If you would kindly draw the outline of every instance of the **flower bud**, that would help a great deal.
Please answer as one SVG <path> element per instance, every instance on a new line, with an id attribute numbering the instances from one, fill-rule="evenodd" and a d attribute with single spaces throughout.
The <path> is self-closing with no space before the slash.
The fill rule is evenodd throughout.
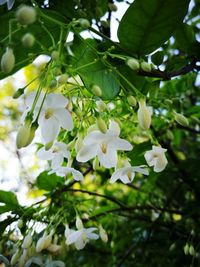
<path id="1" fill-rule="evenodd" d="M 188 120 L 185 116 L 180 113 L 175 113 L 175 117 L 174 117 L 176 122 L 181 125 L 185 127 L 187 127 L 189 125 L 189 121 Z"/>
<path id="2" fill-rule="evenodd" d="M 35 41 L 35 37 L 30 33 L 26 33 L 22 38 L 22 43 L 25 48 L 30 48 L 34 45 Z"/>
<path id="3" fill-rule="evenodd" d="M 92 92 L 95 96 L 100 97 L 102 96 L 102 92 L 101 88 L 97 85 L 93 85 L 91 89 Z"/>
<path id="4" fill-rule="evenodd" d="M 30 231 L 28 234 L 29 235 L 26 235 L 23 241 L 22 246 L 23 249 L 26 249 L 31 246 L 32 240 L 32 236 Z"/>
<path id="5" fill-rule="evenodd" d="M 173 101 L 169 99 L 165 99 L 164 102 L 164 104 L 168 106 L 172 106 L 173 102 Z"/>
<path id="6" fill-rule="evenodd" d="M 137 102 L 134 96 L 130 95 L 131 96 L 128 96 L 127 100 L 129 105 L 135 107 L 137 103 Z"/>
<path id="7" fill-rule="evenodd" d="M 193 245 L 190 245 L 189 248 L 189 253 L 192 257 L 193 256 L 195 255 L 195 251 Z"/>
<path id="8" fill-rule="evenodd" d="M 52 50 L 51 56 L 52 60 L 56 61 L 57 60 L 59 59 L 59 52 L 55 50 L 53 52 Z"/>
<path id="9" fill-rule="evenodd" d="M 29 125 L 25 123 L 25 124 L 20 127 L 18 133 L 17 132 L 16 145 L 18 149 L 19 149 L 23 147 L 26 147 L 28 145 L 28 141 L 30 136 L 30 125 Z"/>
<path id="10" fill-rule="evenodd" d="M 109 3 L 108 5 L 110 10 L 114 12 L 116 12 L 118 9 L 118 7 L 114 4 L 113 3 Z"/>
<path id="11" fill-rule="evenodd" d="M 11 262 L 10 261 L 11 265 L 15 265 L 18 261 L 21 255 L 21 250 L 19 249 L 17 249 L 13 256 L 12 255 Z"/>
<path id="12" fill-rule="evenodd" d="M 22 88 L 19 88 L 13 95 L 13 99 L 17 99 L 18 98 L 22 95 L 23 95 L 26 87 Z"/>
<path id="13" fill-rule="evenodd" d="M 83 225 L 82 221 L 79 216 L 76 216 L 76 227 L 79 231 L 80 230 L 84 228 Z"/>
<path id="14" fill-rule="evenodd" d="M 95 159 L 93 161 L 93 170 L 97 170 L 99 167 L 100 166 L 99 161 L 97 157 L 95 157 Z"/>
<path id="15" fill-rule="evenodd" d="M 151 72 L 152 68 L 151 70 L 151 65 L 150 64 L 146 62 L 142 62 L 140 65 L 141 69 L 146 72 Z"/>
<path id="16" fill-rule="evenodd" d="M 139 103 L 139 108 L 137 113 L 138 117 L 138 121 L 140 126 L 143 130 L 148 130 L 150 128 L 151 122 L 151 113 L 149 107 L 146 106 L 146 104 L 145 100 L 140 100 Z"/>
<path id="17" fill-rule="evenodd" d="M 89 28 L 90 27 L 90 23 L 89 20 L 82 18 L 81 18 L 78 20 L 81 27 L 85 29 Z"/>
<path id="18" fill-rule="evenodd" d="M 188 243 L 186 243 L 183 249 L 184 249 L 185 256 L 186 255 L 190 254 L 189 253 L 189 247 Z"/>
<path id="19" fill-rule="evenodd" d="M 107 131 L 107 127 L 105 122 L 99 117 L 97 119 L 97 124 L 98 128 L 102 133 L 106 133 Z"/>
<path id="20" fill-rule="evenodd" d="M 97 108 L 99 112 L 103 112 L 103 111 L 107 110 L 107 105 L 101 100 L 97 100 L 99 101 L 96 101 Z"/>
<path id="21" fill-rule="evenodd" d="M 17 225 L 20 230 L 22 228 L 24 224 L 22 219 L 19 219 L 18 224 Z"/>
<path id="22" fill-rule="evenodd" d="M 15 63 L 15 57 L 13 53 L 13 50 L 11 48 L 7 48 L 5 53 L 3 55 L 1 59 L 1 68 L 2 72 L 7 73 L 11 72 L 14 67 Z"/>
<path id="23" fill-rule="evenodd" d="M 48 236 L 47 233 L 44 233 L 42 237 L 37 241 L 36 248 L 36 252 L 38 253 L 47 248 L 50 246 L 52 239 L 52 233 L 53 235 L 52 231 Z"/>
<path id="24" fill-rule="evenodd" d="M 107 243 L 108 241 L 108 236 L 105 230 L 102 226 L 101 224 L 99 227 L 99 235 L 101 239 L 104 243 Z"/>
<path id="25" fill-rule="evenodd" d="M 56 79 L 52 79 L 49 85 L 50 89 L 54 89 L 57 85 L 57 80 Z"/>
<path id="26" fill-rule="evenodd" d="M 67 83 L 68 79 L 68 75 L 67 74 L 63 74 L 59 76 L 61 77 L 58 78 L 58 82 L 61 84 Z"/>
<path id="27" fill-rule="evenodd" d="M 131 58 L 129 58 L 126 62 L 127 66 L 129 66 L 132 70 L 136 71 L 139 70 L 140 66 L 140 65 L 137 59 Z"/>
<path id="28" fill-rule="evenodd" d="M 26 25 L 34 23 L 36 20 L 36 13 L 35 8 L 30 6 L 24 5 L 20 7 L 19 8 L 16 13 L 16 17 L 18 21 L 21 25 Z"/>

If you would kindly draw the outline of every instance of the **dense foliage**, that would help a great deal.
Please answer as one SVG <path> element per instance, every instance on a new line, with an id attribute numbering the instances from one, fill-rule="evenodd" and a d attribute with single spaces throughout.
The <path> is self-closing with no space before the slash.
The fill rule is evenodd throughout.
<path id="1" fill-rule="evenodd" d="M 1 120 L 5 121 L 9 116 L 17 129 L 16 145 L 19 150 L 26 150 L 29 146 L 33 146 L 38 159 L 48 161 L 47 168 L 33 181 L 29 184 L 30 191 L 39 190 L 42 197 L 33 201 L 32 205 L 19 204 L 15 192 L 0 190 L 0 260 L 3 266 L 80 266 L 153 267 L 200 266 L 200 173 L 198 168 L 200 152 L 200 111 L 199 72 L 200 66 L 199 22 L 200 1 L 178 0 L 136 0 L 132 2 L 107 0 L 54 0 L 44 1 L 28 0 L 4 1 L 0 0 L 0 51 L 1 65 L 0 78 L 3 79 L 23 68 L 30 71 L 29 79 L 24 87 L 12 92 L 15 103 L 24 103 L 22 116 L 17 106 L 1 106 Z M 127 10 L 119 23 L 114 14 L 123 2 L 127 4 Z M 49 56 L 47 61 L 34 71 L 33 62 L 40 55 Z M 118 26 L 118 41 L 113 41 L 111 22 Z M 10 130 L 4 132 L 0 131 L 0 137 L 4 141 Z M 34 136 L 40 136 L 40 142 L 35 141 Z"/>

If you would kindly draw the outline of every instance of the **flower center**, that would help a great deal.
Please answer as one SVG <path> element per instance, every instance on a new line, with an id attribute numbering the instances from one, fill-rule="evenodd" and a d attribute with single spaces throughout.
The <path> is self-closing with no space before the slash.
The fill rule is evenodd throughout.
<path id="1" fill-rule="evenodd" d="M 131 176 L 131 171 L 128 171 L 127 174 L 128 179 L 131 181 L 132 177 Z"/>
<path id="2" fill-rule="evenodd" d="M 55 153 L 61 152 L 59 151 L 61 150 L 57 147 L 55 147 L 52 152 Z"/>
<path id="3" fill-rule="evenodd" d="M 45 113 L 45 119 L 48 119 L 53 116 L 53 109 L 47 109 Z"/>
<path id="4" fill-rule="evenodd" d="M 101 146 L 102 153 L 106 154 L 107 150 L 107 145 L 104 143 L 102 143 Z"/>

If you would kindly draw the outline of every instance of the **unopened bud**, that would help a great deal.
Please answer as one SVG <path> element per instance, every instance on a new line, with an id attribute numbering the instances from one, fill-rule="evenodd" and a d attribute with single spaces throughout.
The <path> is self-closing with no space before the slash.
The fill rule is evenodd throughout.
<path id="1" fill-rule="evenodd" d="M 193 256 L 195 255 L 195 251 L 193 245 L 190 245 L 189 248 L 189 253 L 192 257 Z"/>
<path id="2" fill-rule="evenodd" d="M 31 246 L 32 242 L 32 236 L 30 231 L 28 234 L 29 235 L 26 235 L 23 241 L 22 246 L 23 249 L 26 249 Z"/>
<path id="3" fill-rule="evenodd" d="M 176 122 L 181 125 L 185 127 L 187 127 L 189 125 L 189 121 L 188 120 L 185 116 L 180 113 L 175 113 L 175 117 L 174 117 Z"/>
<path id="4" fill-rule="evenodd" d="M 130 106 L 134 106 L 132 107 L 136 106 L 137 102 L 134 96 L 130 95 L 131 96 L 128 96 L 127 100 Z"/>
<path id="5" fill-rule="evenodd" d="M 118 7 L 114 4 L 113 3 L 109 3 L 108 5 L 110 10 L 114 12 L 116 12 L 118 9 Z"/>
<path id="6" fill-rule="evenodd" d="M 68 79 L 68 75 L 67 74 L 63 74 L 59 76 L 61 77 L 58 78 L 58 82 L 61 84 L 67 83 Z"/>
<path id="7" fill-rule="evenodd" d="M 68 150 L 72 150 L 74 147 L 76 143 L 76 139 L 74 139 L 69 143 L 67 144 L 67 148 Z"/>
<path id="8" fill-rule="evenodd" d="M 103 111 L 107 110 L 107 105 L 101 100 L 97 100 L 99 101 L 96 101 L 97 108 L 99 112 L 103 112 Z"/>
<path id="9" fill-rule="evenodd" d="M 11 72 L 14 67 L 15 63 L 15 57 L 13 53 L 13 50 L 11 48 L 7 48 L 5 53 L 3 55 L 1 59 L 1 68 L 2 72 L 7 73 Z"/>
<path id="10" fill-rule="evenodd" d="M 102 92 L 101 88 L 97 85 L 93 85 L 91 89 L 92 92 L 95 96 L 100 97 L 101 97 L 102 93 Z"/>
<path id="11" fill-rule="evenodd" d="M 13 95 L 13 99 L 17 99 L 18 98 L 22 95 L 23 95 L 26 87 L 22 88 L 19 88 Z"/>
<path id="12" fill-rule="evenodd" d="M 52 51 L 51 56 L 52 59 L 56 61 L 57 60 L 59 59 L 59 52 L 55 50 L 56 51 Z"/>
<path id="13" fill-rule="evenodd" d="M 103 121 L 99 116 L 97 119 L 97 124 L 98 128 L 102 133 L 106 133 L 107 131 L 107 127 L 105 121 L 104 123 L 104 119 Z"/>
<path id="14" fill-rule="evenodd" d="M 21 25 L 26 25 L 34 23 L 36 20 L 36 12 L 35 8 L 34 8 L 30 6 L 24 5 L 20 7 L 19 8 L 16 13 L 16 17 L 18 21 Z"/>
<path id="15" fill-rule="evenodd" d="M 82 221 L 79 216 L 76 216 L 76 227 L 79 231 L 80 230 L 84 228 L 83 225 Z"/>
<path id="16" fill-rule="evenodd" d="M 26 33 L 22 38 L 22 43 L 24 47 L 29 48 L 30 48 L 34 45 L 35 41 L 35 37 L 30 33 Z"/>
<path id="17" fill-rule="evenodd" d="M 13 256 L 12 255 L 11 262 L 10 261 L 11 265 L 15 265 L 18 261 L 21 255 L 21 253 L 20 249 L 17 249 Z"/>
<path id="18" fill-rule="evenodd" d="M 99 167 L 100 166 L 99 161 L 97 157 L 95 157 L 95 159 L 93 161 L 93 170 L 95 170 L 96 171 Z"/>
<path id="19" fill-rule="evenodd" d="M 85 29 L 89 28 L 90 27 L 90 23 L 89 20 L 82 18 L 81 18 L 78 20 L 81 27 Z"/>
<path id="20" fill-rule="evenodd" d="M 150 108 L 146 106 L 146 104 L 145 100 L 140 100 L 139 103 L 139 108 L 137 113 L 138 119 L 139 124 L 142 129 L 144 130 L 148 130 L 150 128 L 151 122 L 151 115 Z"/>
<path id="21" fill-rule="evenodd" d="M 190 254 L 189 253 L 189 246 L 187 242 L 186 244 L 183 249 L 184 249 L 185 256 L 186 255 Z"/>
<path id="22" fill-rule="evenodd" d="M 140 66 L 143 71 L 147 72 L 151 72 L 152 69 L 150 64 L 146 62 L 141 62 Z"/>
<path id="23" fill-rule="evenodd" d="M 57 80 L 56 79 L 52 79 L 49 85 L 50 88 L 52 89 L 56 87 L 57 85 Z"/>
<path id="24" fill-rule="evenodd" d="M 19 219 L 18 224 L 17 225 L 20 230 L 23 226 L 23 224 L 24 224 L 22 219 Z"/>
<path id="25" fill-rule="evenodd" d="M 126 65 L 130 67 L 131 69 L 135 71 L 139 70 L 140 66 L 140 65 L 137 59 L 131 58 L 130 58 L 126 61 Z"/>
<path id="26" fill-rule="evenodd" d="M 107 243 L 108 239 L 108 236 L 105 230 L 102 226 L 101 224 L 99 227 L 99 235 L 101 239 L 104 243 Z"/>
<path id="27" fill-rule="evenodd" d="M 169 99 L 165 99 L 164 102 L 164 104 L 168 106 L 172 106 L 173 102 L 173 101 Z"/>
<path id="28" fill-rule="evenodd" d="M 37 241 L 36 248 L 36 252 L 38 253 L 45 249 L 51 244 L 52 238 L 52 234 L 51 232 L 48 236 L 47 233 L 43 233 L 45 234 Z"/>
<path id="29" fill-rule="evenodd" d="M 29 124 L 26 123 L 20 127 L 18 133 L 17 132 L 16 144 L 18 149 L 23 148 L 21 147 L 26 147 L 28 144 L 29 139 L 30 135 L 30 133 L 31 129 Z"/>
<path id="30" fill-rule="evenodd" d="M 171 130 L 167 130 L 166 134 L 168 139 L 171 140 L 175 139 L 174 138 L 174 135 L 172 131 Z"/>

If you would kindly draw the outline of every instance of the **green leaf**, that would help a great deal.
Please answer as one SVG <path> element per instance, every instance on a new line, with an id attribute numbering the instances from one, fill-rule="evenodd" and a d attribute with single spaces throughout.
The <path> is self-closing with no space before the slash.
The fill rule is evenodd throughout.
<path id="1" fill-rule="evenodd" d="M 101 62 L 96 52 L 95 44 L 94 40 L 89 39 L 82 42 L 78 41 L 77 40 L 73 51 L 75 55 L 75 66 L 78 70 L 78 72 L 82 79 L 89 92 L 93 85 L 97 85 L 101 88 L 102 94 L 102 99 L 108 100 L 109 99 L 113 99 L 119 92 L 120 86 L 118 76 L 115 71 L 111 70 L 105 65 Z"/>
<path id="2" fill-rule="evenodd" d="M 144 157 L 144 153 L 149 150 L 151 149 L 151 144 L 148 140 L 148 142 L 145 142 L 135 145 L 132 151 L 128 153 L 128 157 L 131 159 L 131 163 L 133 166 L 146 164 L 145 158 Z"/>
<path id="3" fill-rule="evenodd" d="M 38 188 L 43 190 L 50 191 L 56 188 L 56 186 L 57 186 L 62 183 L 63 180 L 62 177 L 59 177 L 54 174 L 52 174 L 48 175 L 48 171 L 45 171 L 41 173 L 40 174 L 37 178 L 36 180 L 36 184 Z"/>
<path id="4" fill-rule="evenodd" d="M 0 213 L 3 213 L 8 211 L 12 211 L 16 210 L 20 207 L 16 196 L 14 193 L 7 191 L 0 190 Z"/>
<path id="5" fill-rule="evenodd" d="M 167 0 L 163 1 L 157 0 L 135 0 L 130 6 L 123 17 L 120 23 L 118 30 L 118 36 L 120 43 L 123 48 L 127 49 L 134 54 L 140 55 L 145 55 L 150 53 L 154 51 L 162 45 L 166 41 L 171 37 L 174 31 L 179 25 L 183 20 L 187 12 L 189 0 Z"/>

